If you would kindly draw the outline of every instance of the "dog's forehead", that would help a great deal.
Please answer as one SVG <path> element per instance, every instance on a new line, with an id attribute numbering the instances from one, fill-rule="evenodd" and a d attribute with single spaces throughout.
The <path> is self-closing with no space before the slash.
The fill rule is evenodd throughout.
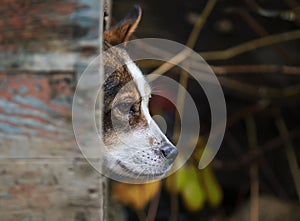
<path id="1" fill-rule="evenodd" d="M 136 86 L 141 97 L 149 97 L 151 93 L 151 88 L 147 81 L 145 79 L 141 71 L 132 60 L 124 49 L 116 47 L 111 47 L 104 53 L 103 60 L 105 68 L 105 74 L 107 79 L 111 74 L 115 75 L 115 79 L 120 82 L 125 83 L 127 83 L 133 80 Z"/>
<path id="2" fill-rule="evenodd" d="M 104 48 L 106 49 L 103 54 L 103 57 L 102 57 L 105 69 L 105 74 L 108 75 L 113 73 L 114 71 L 119 69 L 126 63 L 128 55 L 124 49 L 116 47 L 112 47 L 108 48 Z"/>

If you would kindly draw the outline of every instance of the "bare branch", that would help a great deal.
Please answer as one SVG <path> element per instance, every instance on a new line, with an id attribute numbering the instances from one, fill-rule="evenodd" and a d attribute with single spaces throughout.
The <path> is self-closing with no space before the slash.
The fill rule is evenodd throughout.
<path id="1" fill-rule="evenodd" d="M 200 54 L 206 61 L 211 60 L 226 60 L 237 56 L 244 53 L 260 48 L 280 43 L 288 41 L 295 40 L 300 38 L 300 30 L 294 30 L 296 31 L 291 31 L 285 32 L 278 34 L 271 35 L 252 40 L 246 42 L 229 48 L 224 50 L 213 51 L 207 52 L 200 52 Z"/>

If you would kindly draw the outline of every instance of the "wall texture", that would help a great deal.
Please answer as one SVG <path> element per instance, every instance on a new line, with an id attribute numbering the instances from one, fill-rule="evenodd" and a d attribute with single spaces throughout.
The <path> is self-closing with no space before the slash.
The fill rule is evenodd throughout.
<path id="1" fill-rule="evenodd" d="M 77 79 L 88 63 L 100 50 L 101 38 L 99 34 L 101 29 L 101 5 L 100 0 L 32 0 L 26 1 L 6 0 L 0 4 L 0 153 L 0 221 L 49 221 L 64 220 L 89 221 L 104 220 L 104 205 L 105 179 L 98 174 L 83 158 L 74 138 L 71 121 L 71 110 L 73 95 Z"/>

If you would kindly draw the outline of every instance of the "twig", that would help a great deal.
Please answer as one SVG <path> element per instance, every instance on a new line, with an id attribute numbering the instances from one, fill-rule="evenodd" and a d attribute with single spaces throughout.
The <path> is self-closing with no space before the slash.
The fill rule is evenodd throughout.
<path id="1" fill-rule="evenodd" d="M 292 10 L 296 8 L 300 7 L 300 4 L 295 0 L 285 0 L 285 1 L 291 9 Z M 299 16 L 296 16 L 295 20 L 295 24 L 296 22 L 299 27 L 300 27 L 300 20 Z"/>
<path id="2" fill-rule="evenodd" d="M 278 179 L 278 178 L 274 173 L 273 169 L 270 166 L 264 154 L 259 154 L 258 152 L 264 152 L 264 147 L 259 147 L 259 149 L 257 152 L 260 158 L 257 158 L 257 162 L 258 160 L 259 162 L 263 176 L 267 178 L 269 182 L 269 184 L 276 194 L 278 196 L 282 198 L 283 199 L 287 199 L 287 195 L 286 191 L 282 186 Z M 244 149 L 239 143 L 234 136 L 231 135 L 229 131 L 225 135 L 224 140 L 226 142 L 225 146 L 227 146 L 234 151 L 235 155 L 236 156 L 234 157 L 239 159 L 244 156 L 247 156 L 252 153 L 252 152 L 244 154 L 242 150 Z M 248 159 L 252 158 L 251 155 Z"/>
<path id="3" fill-rule="evenodd" d="M 138 209 L 136 210 L 135 211 L 137 216 L 139 220 L 140 221 L 147 221 L 147 217 L 145 213 L 142 209 Z"/>
<path id="4" fill-rule="evenodd" d="M 226 60 L 237 56 L 246 52 L 252 51 L 252 50 L 284 42 L 299 39 L 300 37 L 300 30 L 295 30 L 293 31 L 283 32 L 283 33 L 271 35 L 252 40 L 249 41 L 229 48 L 224 50 L 213 51 L 207 52 L 201 52 L 200 54 L 206 61 L 211 60 Z"/>
<path id="5" fill-rule="evenodd" d="M 269 102 L 258 102 L 252 105 L 248 105 L 239 109 L 239 110 L 235 112 L 230 115 L 229 116 L 227 120 L 227 128 L 229 128 L 237 122 L 242 119 L 251 114 L 256 114 L 254 113 L 260 112 L 267 108 L 269 106 Z"/>
<path id="6" fill-rule="evenodd" d="M 277 121 L 275 121 L 281 137 L 284 141 L 284 142 L 287 158 L 291 172 L 294 182 L 298 197 L 299 202 L 300 200 L 300 172 L 299 167 L 297 161 L 296 154 L 291 137 L 288 130 L 284 120 L 279 110 L 276 114 L 275 119 Z"/>
<path id="7" fill-rule="evenodd" d="M 171 194 L 171 204 L 170 202 L 171 206 L 170 211 L 171 211 L 169 219 L 169 221 L 173 221 L 177 220 L 177 217 L 179 208 L 178 195 L 176 194 Z"/>
<path id="8" fill-rule="evenodd" d="M 161 191 L 161 181 L 159 187 L 159 188 L 155 196 L 150 204 L 148 211 L 148 213 L 147 217 L 148 217 L 147 221 L 155 221 L 156 215 L 157 215 L 157 211 L 159 203 Z"/>
<path id="9" fill-rule="evenodd" d="M 189 37 L 186 44 L 188 47 L 193 48 L 195 44 L 199 34 L 207 18 L 216 4 L 216 0 L 209 0 L 202 12 L 199 16 Z M 172 58 L 170 61 L 165 63 L 151 73 L 152 74 L 160 75 L 166 72 L 176 65 L 183 61 L 189 56 L 191 51 L 189 49 L 185 50 L 184 50 Z"/>
<path id="10" fill-rule="evenodd" d="M 163 74 L 172 68 L 177 64 L 181 63 L 183 61 L 190 55 L 191 51 L 187 49 L 185 49 L 172 58 L 167 62 L 164 63 L 148 75 L 152 75 L 155 76 L 151 78 L 148 80 L 152 81 L 156 79 L 158 77 L 154 77 Z"/>
<path id="11" fill-rule="evenodd" d="M 186 88 L 188 81 L 188 74 L 184 71 L 182 71 L 180 75 L 180 83 L 182 87 L 179 88 L 177 96 L 176 105 L 178 112 L 176 112 L 175 118 L 175 122 L 173 132 L 173 140 L 177 140 L 177 135 L 180 130 L 180 126 L 179 121 L 181 116 L 183 112 L 185 97 L 185 90 L 182 88 Z M 193 48 L 195 44 L 201 30 L 207 18 L 213 9 L 217 1 L 215 0 L 209 0 L 206 5 L 202 12 L 199 16 L 189 37 L 186 44 L 189 47 Z M 171 195 L 171 200 L 172 198 L 171 205 L 171 217 L 170 215 L 169 221 L 173 221 L 177 220 L 178 208 L 178 200 L 177 195 Z M 163 68 L 163 65 L 158 68 L 158 69 L 164 72 L 159 73 L 157 70 L 156 74 L 160 74 L 164 73 L 170 69 L 167 68 L 172 68 L 171 66 L 167 66 Z M 185 59 L 188 55 L 183 55 L 186 57 L 180 57 Z M 185 50 L 181 53 L 186 53 Z"/>
<path id="12" fill-rule="evenodd" d="M 186 71 L 182 70 L 180 76 L 180 80 L 179 80 L 181 87 L 178 88 L 178 92 L 177 96 L 176 105 L 178 112 L 177 111 L 175 115 L 174 134 L 174 139 L 177 139 L 176 135 L 179 130 L 180 132 L 180 126 L 179 122 L 184 110 L 184 104 L 186 95 L 185 90 L 186 87 L 187 89 L 188 79 L 188 74 Z M 190 35 L 187 41 L 186 46 L 190 48 L 193 48 L 198 38 L 199 34 L 202 29 L 204 24 L 205 24 L 207 18 L 210 14 L 214 7 L 217 1 L 215 0 L 209 0 L 202 12 L 198 18 Z"/>
<path id="13" fill-rule="evenodd" d="M 252 162 L 251 166 L 250 167 L 250 182 L 251 180 L 250 188 L 251 192 L 250 207 L 250 221 L 258 221 L 259 219 L 259 183 L 258 170 L 258 166 L 257 162 Z M 253 116 L 250 116 L 246 118 L 246 124 L 248 140 L 249 146 L 252 151 L 256 151 L 258 149 L 257 146 L 256 128 L 255 123 Z"/>
<path id="14" fill-rule="evenodd" d="M 227 78 L 219 78 L 221 85 L 230 89 L 236 90 L 252 96 L 256 96 L 263 97 L 268 99 L 283 98 L 291 97 L 295 96 L 300 95 L 300 85 L 295 85 L 291 86 L 281 89 L 279 89 L 267 87 L 261 86 L 263 87 L 258 87 L 250 84 Z"/>
<path id="15" fill-rule="evenodd" d="M 211 66 L 215 74 L 219 75 L 230 74 L 275 74 L 294 75 L 300 75 L 300 67 L 298 66 L 291 66 L 281 65 L 283 66 L 277 65 L 229 65 L 225 66 Z"/>
<path id="16" fill-rule="evenodd" d="M 259 150 L 253 152 L 253 151 L 250 152 L 245 154 L 241 157 L 240 157 L 238 161 L 233 161 L 231 160 L 227 161 L 223 161 L 216 159 L 212 162 L 212 164 L 213 168 L 218 169 L 228 169 L 230 170 L 235 169 L 239 169 L 244 166 L 246 166 L 252 163 L 253 161 L 258 160 L 264 155 L 278 148 L 282 147 L 283 143 L 284 145 L 284 141 L 281 137 L 277 137 L 272 139 L 265 144 L 260 147 Z M 297 129 L 291 132 L 290 137 L 292 140 L 300 137 L 300 128 Z"/>
<path id="17" fill-rule="evenodd" d="M 269 184 L 278 197 L 279 197 L 282 199 L 288 199 L 288 195 L 286 191 L 281 184 L 278 178 L 274 172 L 273 168 L 272 168 L 264 155 L 262 155 L 260 159 L 260 165 L 264 178 L 265 176 L 269 183 Z"/>
<path id="18" fill-rule="evenodd" d="M 210 65 L 213 71 L 216 75 L 237 74 L 273 74 L 294 75 L 300 75 L 300 66 L 276 65 L 278 64 L 256 64 L 250 65 L 247 64 L 243 65 L 220 65 L 216 66 L 214 65 Z M 141 68 L 154 68 L 162 64 L 163 63 L 162 61 L 150 60 L 143 60 L 137 62 Z M 184 58 L 180 58 L 181 60 Z"/>
<path id="19" fill-rule="evenodd" d="M 204 23 L 205 25 L 206 20 L 211 13 L 217 1 L 215 0 L 209 0 L 206 5 L 201 14 L 198 18 L 190 35 L 188 40 L 186 44 L 187 47 L 193 48 L 203 27 Z"/>
<path id="20" fill-rule="evenodd" d="M 232 11 L 238 14 L 249 26 L 253 31 L 262 37 L 264 36 L 268 36 L 269 34 L 264 27 L 253 18 L 254 17 L 250 15 L 250 13 L 244 10 L 240 10 L 237 8 L 235 9 L 232 10 Z M 278 45 L 274 45 L 273 48 L 286 62 L 291 63 L 292 63 L 292 59 L 293 60 L 287 51 L 283 47 Z M 248 1 L 245 2 L 248 3 L 248 4 L 254 0 L 252 0 Z"/>
<path id="21" fill-rule="evenodd" d="M 246 52 L 252 51 L 252 50 L 277 44 L 289 41 L 296 40 L 300 38 L 300 30 L 293 30 L 295 31 L 290 31 L 263 37 L 248 41 L 223 50 L 200 52 L 199 53 L 205 61 L 214 60 L 224 60 L 232 58 L 237 56 Z M 173 67 L 186 59 L 190 54 L 190 50 L 184 50 L 179 53 L 171 59 L 170 58 L 170 63 L 165 63 L 155 70 L 152 74 L 162 74 L 169 70 Z M 191 59 L 190 63 L 194 63 L 193 59 Z"/>

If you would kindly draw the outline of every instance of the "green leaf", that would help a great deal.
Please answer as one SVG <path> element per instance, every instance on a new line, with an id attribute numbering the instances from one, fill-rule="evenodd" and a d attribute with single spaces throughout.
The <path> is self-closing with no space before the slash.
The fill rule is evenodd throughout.
<path id="1" fill-rule="evenodd" d="M 200 177 L 204 186 L 205 190 L 207 194 L 207 200 L 209 204 L 213 207 L 215 207 L 219 205 L 222 201 L 223 197 L 223 193 L 221 188 L 211 168 L 212 167 L 207 167 L 201 171 L 201 173 Z"/>
<path id="2" fill-rule="evenodd" d="M 188 179 L 182 190 L 182 197 L 184 201 L 186 207 L 191 211 L 196 211 L 202 208 L 203 208 L 206 199 L 206 195 L 203 187 L 199 181 L 198 177 L 199 173 L 195 167 L 196 166 L 191 165 L 189 166 L 188 166 L 186 174 L 187 174 L 186 178 Z"/>
<path id="3" fill-rule="evenodd" d="M 182 191 L 182 190 L 185 186 L 187 182 L 189 182 L 188 178 L 187 169 L 185 165 L 184 167 L 180 168 L 176 173 L 172 175 L 167 178 L 165 183 L 166 185 L 166 189 L 170 192 L 174 194 L 177 194 Z"/>

